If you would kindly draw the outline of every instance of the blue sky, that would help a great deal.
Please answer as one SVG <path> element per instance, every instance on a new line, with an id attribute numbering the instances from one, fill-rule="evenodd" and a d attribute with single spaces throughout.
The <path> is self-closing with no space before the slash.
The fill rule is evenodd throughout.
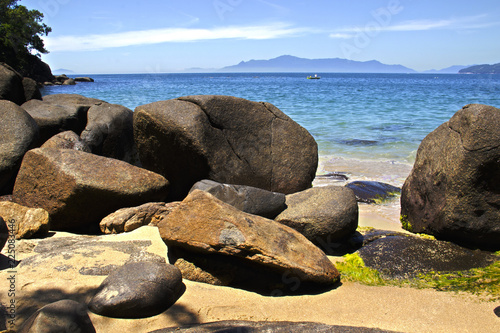
<path id="1" fill-rule="evenodd" d="M 215 69 L 254 59 L 268 59 L 287 54 L 307 58 L 343 58 L 362 61 L 375 59 L 387 64 L 401 64 L 416 70 L 440 69 L 453 65 L 467 65 L 500 62 L 500 1 L 496 0 L 321 0 L 315 1 L 271 0 L 145 0 L 141 1 L 107 0 L 22 0 L 19 4 L 41 11 L 45 15 L 44 22 L 54 29 L 44 41 L 50 53 L 41 57 L 54 69 L 65 68 L 81 74 L 110 73 L 150 73 L 173 72 L 195 67 Z"/>

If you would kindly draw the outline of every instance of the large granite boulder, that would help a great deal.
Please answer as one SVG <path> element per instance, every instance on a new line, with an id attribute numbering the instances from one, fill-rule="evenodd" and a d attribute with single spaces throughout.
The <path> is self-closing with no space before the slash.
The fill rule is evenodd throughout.
<path id="1" fill-rule="evenodd" d="M 110 214 L 100 221 L 100 227 L 102 233 L 110 234 L 128 232 L 132 231 L 144 225 L 156 226 L 172 211 L 178 206 L 178 202 L 165 203 L 163 202 L 151 202 L 135 207 L 129 207 L 120 209 Z"/>
<path id="2" fill-rule="evenodd" d="M 339 273 L 331 262 L 322 251 L 306 239 L 303 235 L 288 227 L 262 217 L 245 213 L 217 199 L 209 193 L 194 189 L 183 202 L 162 221 L 158 225 L 162 239 L 166 242 L 170 250 L 180 249 L 182 254 L 191 253 L 196 253 L 195 257 L 207 263 L 206 268 L 211 269 L 210 261 L 217 265 L 222 262 L 242 271 L 265 272 L 272 272 L 278 274 L 281 278 L 285 275 L 289 278 L 295 277 L 299 283 L 311 283 L 317 285 L 331 285 L 339 280 Z"/>
<path id="3" fill-rule="evenodd" d="M 40 128 L 40 135 L 42 143 L 58 133 L 70 130 L 80 135 L 87 123 L 87 112 L 93 105 L 106 103 L 100 100 L 88 98 L 79 95 L 65 94 L 45 95 L 42 100 L 31 100 L 23 104 L 22 108 L 26 110 L 33 118 Z"/>
<path id="4" fill-rule="evenodd" d="M 96 294 L 89 303 L 89 309 L 93 312 L 100 315 L 117 318 L 141 318 L 153 316 L 163 312 L 172 306 L 182 295 L 185 290 L 180 270 L 176 267 L 169 264 L 158 262 L 132 262 L 124 265 L 111 273 L 103 282 L 98 289 Z"/>
<path id="5" fill-rule="evenodd" d="M 163 201 L 167 193 L 168 181 L 163 177 L 152 172 L 131 165 L 125 162 L 79 151 L 67 149 L 38 148 L 30 151 L 26 154 L 16 181 L 13 193 L 14 202 L 30 207 L 41 207 L 49 212 L 51 219 L 51 230 L 72 230 L 80 228 L 94 227 L 98 231 L 98 225 L 102 218 L 119 208 L 135 206 L 152 201 Z"/>
<path id="6" fill-rule="evenodd" d="M 16 71 L 11 67 L 4 63 L 0 63 L 0 100 L 8 100 L 19 105 L 23 104 L 27 100 L 25 100 L 23 84 L 23 77 Z"/>
<path id="7" fill-rule="evenodd" d="M 16 239 L 38 237 L 42 237 L 48 234 L 50 227 L 50 220 L 48 212 L 41 208 L 31 208 L 22 206 L 13 202 L 3 201 L 0 204 L 0 216 L 9 221 L 12 221 L 15 229 L 15 235 Z"/>
<path id="8" fill-rule="evenodd" d="M 356 231 L 358 224 L 358 205 L 353 191 L 345 187 L 337 186 L 326 186 L 324 187 L 317 187 L 293 194 L 287 195 L 286 200 L 287 209 L 277 216 L 275 220 L 296 230 L 302 234 L 312 242 L 316 244 L 326 252 L 330 252 L 331 248 L 336 248 L 336 243 L 340 243 L 346 240 Z"/>
<path id="9" fill-rule="evenodd" d="M 79 135 L 72 131 L 66 131 L 55 135 L 46 141 L 40 148 L 49 148 L 68 149 L 72 149 L 85 152 L 91 152 L 90 147 L 86 143 L 82 141 Z"/>
<path id="10" fill-rule="evenodd" d="M 194 184 L 190 192 L 196 189 L 208 192 L 213 195 L 218 199 L 235 207 L 246 213 L 262 216 L 268 218 L 273 219 L 286 208 L 285 202 L 286 198 L 285 194 L 276 192 L 273 192 L 250 186 L 225 184 L 220 183 L 210 180 L 203 180 Z"/>
<path id="11" fill-rule="evenodd" d="M 87 117 L 87 124 L 80 136 L 83 142 L 87 144 L 91 149 L 92 153 L 125 161 L 134 164 L 137 162 L 138 158 L 135 146 L 133 132 L 133 111 L 123 106 L 114 104 L 104 103 L 102 104 L 94 105 L 88 110 Z"/>
<path id="12" fill-rule="evenodd" d="M 30 115 L 20 107 L 12 102 L 5 100 L 0 100 L 0 191 L 0 195 L 11 193 L 15 178 L 21 163 L 22 158 L 25 153 L 36 145 L 38 140 L 38 126 Z"/>
<path id="13" fill-rule="evenodd" d="M 184 198 L 193 184 L 202 179 L 210 179 L 222 183 L 246 185 L 287 194 L 303 190 L 310 187 L 315 175 L 318 160 L 317 145 L 312 136 L 303 128 L 270 103 L 258 103 L 235 97 L 225 96 L 199 95 L 185 97 L 143 105 L 136 108 L 134 114 L 134 134 L 142 164 L 146 168 L 161 174 L 172 181 L 172 193 L 174 198 Z"/>
<path id="14" fill-rule="evenodd" d="M 84 305 L 75 301 L 66 299 L 49 304 L 43 307 L 26 320 L 17 332 L 20 333 L 35 333 L 58 332 L 68 332 L 91 333 L 95 333 L 96 331 L 90 318 L 87 313 L 87 307 Z"/>
<path id="15" fill-rule="evenodd" d="M 440 126 L 423 140 L 418 150 L 414 166 L 402 189 L 401 204 L 401 216 L 404 228 L 416 233 L 428 233 L 442 239 L 480 248 L 500 249 L 500 109 L 485 105 L 474 104 L 466 106 L 455 114 L 450 120 Z"/>

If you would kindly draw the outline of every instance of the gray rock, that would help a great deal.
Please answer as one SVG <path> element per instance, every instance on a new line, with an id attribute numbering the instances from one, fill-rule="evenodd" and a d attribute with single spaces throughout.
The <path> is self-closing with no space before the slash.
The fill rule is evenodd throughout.
<path id="1" fill-rule="evenodd" d="M 163 312 L 175 303 L 185 291 L 185 287 L 182 281 L 182 276 L 180 271 L 176 266 L 155 262 L 135 262 L 126 264 L 113 272 L 103 281 L 96 294 L 89 303 L 89 309 L 93 312 L 105 316 L 119 318 L 141 318 L 153 316 Z"/>
<path id="2" fill-rule="evenodd" d="M 233 320 L 199 324 L 183 327 L 177 327 L 162 329 L 149 332 L 152 333 L 172 333 L 176 332 L 183 333 L 235 333 L 288 333 L 292 332 L 311 333 L 388 333 L 393 332 L 375 328 L 371 328 L 344 326 L 328 325 L 320 323 L 306 322 L 260 322 Z"/>
<path id="3" fill-rule="evenodd" d="M 42 207 L 50 213 L 52 230 L 74 230 L 80 228 L 94 228 L 98 230 L 99 223 L 104 217 L 120 208 L 140 205 L 147 202 L 156 201 L 163 201 L 168 192 L 168 181 L 160 175 L 131 165 L 125 162 L 79 151 L 67 149 L 39 148 L 30 151 L 26 154 L 16 181 L 13 196 L 14 202 L 30 207 Z"/>
<path id="4" fill-rule="evenodd" d="M 39 89 L 38 90 L 38 85 L 36 81 L 30 78 L 26 77 L 24 77 L 22 81 L 24 92 L 25 100 L 28 101 L 32 99 L 36 99 L 41 100 L 42 96 Z"/>
<path id="5" fill-rule="evenodd" d="M 104 218 L 100 223 L 100 228 L 103 233 L 108 234 L 114 234 L 132 231 L 142 226 L 147 225 L 156 226 L 173 210 L 178 206 L 178 202 L 167 203 L 161 202 L 153 202 L 151 203 L 147 203 L 140 206 L 120 209 Z"/>
<path id="6" fill-rule="evenodd" d="M 68 149 L 72 149 L 85 152 L 92 152 L 89 146 L 81 140 L 79 135 L 72 131 L 66 131 L 55 135 L 46 141 L 40 148 L 49 148 Z"/>
<path id="7" fill-rule="evenodd" d="M 24 90 L 22 81 L 23 79 L 21 75 L 11 67 L 4 63 L 0 63 L 0 100 L 8 100 L 16 104 L 20 105 L 25 102 Z"/>
<path id="8" fill-rule="evenodd" d="M 23 104 L 22 108 L 26 110 L 34 119 L 40 128 L 40 138 L 42 143 L 58 133 L 70 130 L 78 134 L 82 132 L 86 125 L 87 121 L 87 113 L 91 106 L 105 102 L 95 99 L 90 99 L 79 95 L 62 94 L 58 95 L 50 95 L 44 96 L 43 100 L 31 100 Z"/>
<path id="9" fill-rule="evenodd" d="M 418 150 L 414 166 L 402 189 L 401 202 L 401 213 L 404 227 L 408 230 L 417 233 L 427 233 L 442 239 L 469 246 L 475 246 L 486 249 L 499 250 L 500 244 L 500 109 L 485 105 L 474 104 L 466 106 L 455 114 L 450 120 L 440 126 L 423 140 Z"/>
<path id="10" fill-rule="evenodd" d="M 88 110 L 87 117 L 87 124 L 80 136 L 83 142 L 91 148 L 91 152 L 95 154 L 125 161 L 129 163 L 134 164 L 138 162 L 138 156 L 134 141 L 133 126 L 133 114 L 132 110 L 120 105 L 104 103 L 99 105 L 94 105 Z"/>
<path id="11" fill-rule="evenodd" d="M 31 116 L 19 106 L 12 102 L 5 100 L 0 100 L 0 195 L 11 193 L 15 178 L 20 166 L 22 158 L 26 152 L 37 144 L 39 130 L 37 125 Z"/>
<path id="12" fill-rule="evenodd" d="M 355 232 L 358 225 L 358 206 L 353 191 L 345 187 L 337 186 L 328 186 L 324 187 L 317 187 L 293 194 L 287 195 L 286 202 L 288 208 L 276 217 L 275 221 L 286 225 L 298 231 L 311 241 L 327 252 L 329 252 L 334 243 L 339 243 L 344 241 Z"/>
<path id="13" fill-rule="evenodd" d="M 70 78 L 67 79 L 62 82 L 62 85 L 76 85 L 76 81 L 74 79 Z"/>
<path id="14" fill-rule="evenodd" d="M 489 252 L 464 248 L 449 242 L 427 239 L 406 234 L 400 233 L 374 231 L 364 236 L 365 240 L 365 245 L 357 251 L 367 267 L 373 268 L 380 272 L 383 277 L 393 279 L 402 279 L 417 278 L 419 273 L 460 271 L 469 270 L 474 268 L 487 266 L 498 260 L 498 257 Z"/>
<path id="15" fill-rule="evenodd" d="M 172 181 L 172 191 L 173 199 L 183 199 L 195 182 L 204 179 L 210 179 L 221 183 L 247 185 L 285 194 L 300 191 L 310 187 L 315 175 L 318 160 L 317 145 L 312 136 L 303 128 L 271 104 L 253 102 L 240 98 L 225 96 L 200 95 L 184 97 L 140 106 L 134 110 L 134 134 L 142 164 L 146 168 L 163 175 Z"/>
<path id="16" fill-rule="evenodd" d="M 194 184 L 190 192 L 197 189 L 210 193 L 220 200 L 231 205 L 236 208 L 242 211 L 250 214 L 262 216 L 268 218 L 273 219 L 286 208 L 285 202 L 286 196 L 282 193 L 273 192 L 249 186 L 241 185 L 222 184 L 211 180 L 203 180 Z"/>
<path id="17" fill-rule="evenodd" d="M 355 181 L 347 184 L 346 187 L 350 188 L 354 193 L 358 202 L 371 203 L 381 203 L 400 194 L 401 193 L 401 189 L 392 185 L 384 183 L 372 181 Z"/>
<path id="18" fill-rule="evenodd" d="M 43 307 L 26 320 L 17 332 L 22 333 L 68 332 L 95 333 L 95 329 L 87 313 L 87 308 L 82 304 L 72 300 L 62 300 L 47 305 Z"/>

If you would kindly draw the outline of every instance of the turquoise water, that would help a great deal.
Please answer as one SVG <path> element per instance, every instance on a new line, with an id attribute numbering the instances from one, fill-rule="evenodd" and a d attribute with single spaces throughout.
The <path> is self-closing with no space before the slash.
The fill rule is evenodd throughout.
<path id="1" fill-rule="evenodd" d="M 417 148 L 423 138 L 466 104 L 479 103 L 500 107 L 500 75 L 395 74 L 354 74 L 334 73 L 320 74 L 322 80 L 307 80 L 308 73 L 211 73 L 207 74 L 164 74 L 92 75 L 95 83 L 79 83 L 75 86 L 61 86 L 45 87 L 41 94 L 74 93 L 104 100 L 108 102 L 123 105 L 133 110 L 139 105 L 188 95 L 207 94 L 231 95 L 255 101 L 266 101 L 272 103 L 308 130 L 317 140 L 321 156 L 331 156 L 347 158 L 394 161 L 406 163 L 413 162 Z"/>

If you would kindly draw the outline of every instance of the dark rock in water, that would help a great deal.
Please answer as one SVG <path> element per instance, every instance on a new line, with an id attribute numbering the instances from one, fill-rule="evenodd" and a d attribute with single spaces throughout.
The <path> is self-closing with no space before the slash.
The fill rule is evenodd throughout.
<path id="1" fill-rule="evenodd" d="M 77 82 L 94 82 L 94 79 L 93 79 L 89 77 L 77 77 L 73 79 Z"/>
<path id="2" fill-rule="evenodd" d="M 6 243 L 8 238 L 9 238 L 9 229 L 5 221 L 1 215 L 0 218 L 0 251 L 1 251 Z"/>
<path id="3" fill-rule="evenodd" d="M 91 148 L 91 152 L 94 154 L 117 159 L 122 160 L 131 164 L 135 164 L 139 161 L 134 141 L 133 126 L 133 114 L 132 110 L 120 105 L 105 103 L 97 105 L 93 105 L 87 112 L 87 124 L 80 136 L 82 140 Z"/>
<path id="4" fill-rule="evenodd" d="M 168 181 L 163 177 L 150 171 L 133 166 L 125 162 L 70 149 L 39 148 L 31 150 L 25 155 L 20 171 L 16 180 L 13 196 L 15 202 L 30 207 L 41 207 L 49 212 L 51 220 L 51 229 L 68 231 L 83 228 L 94 227 L 97 232 L 99 222 L 107 215 L 121 208 L 135 206 L 148 202 L 164 200 L 168 192 Z"/>
<path id="5" fill-rule="evenodd" d="M 11 194 L 17 172 L 18 172 L 24 154 L 30 149 L 35 147 L 38 142 L 39 129 L 36 123 L 28 113 L 20 107 L 14 103 L 6 100 L 0 100 L 0 191 L 0 195 L 7 194 Z"/>
<path id="6" fill-rule="evenodd" d="M 24 90 L 22 82 L 23 79 L 21 75 L 11 67 L 4 63 L 0 63 L 0 100 L 4 99 L 12 102 L 18 105 L 20 105 L 25 102 Z"/>
<path id="7" fill-rule="evenodd" d="M 356 231 L 358 224 L 358 206 L 354 194 L 350 189 L 340 186 L 328 186 L 324 187 L 317 187 L 286 196 L 286 201 L 287 209 L 277 216 L 275 221 L 288 226 L 296 230 L 327 253 L 331 252 L 332 243 L 341 242 L 345 240 Z"/>
<path id="8" fill-rule="evenodd" d="M 401 193 L 401 189 L 392 185 L 384 183 L 372 181 L 355 181 L 347 184 L 346 187 L 347 187 L 354 191 L 354 193 L 358 202 L 371 203 L 380 203 Z"/>
<path id="9" fill-rule="evenodd" d="M 490 106 L 471 103 L 459 111 L 447 122 L 440 126 L 423 140 L 418 150 L 414 166 L 402 189 L 401 202 L 401 215 L 406 229 L 413 232 L 432 234 L 438 238 L 455 242 L 468 246 L 492 250 L 500 250 L 500 109 Z"/>
<path id="10" fill-rule="evenodd" d="M 242 185 L 236 185 L 224 184 L 209 180 L 203 180 L 195 183 L 190 192 L 196 189 L 204 191 L 213 195 L 218 199 L 235 207 L 246 213 L 262 216 L 268 218 L 273 219 L 286 208 L 285 201 L 286 197 L 283 193 L 272 192 L 258 188 Z"/>
<path id="11" fill-rule="evenodd" d="M 401 279 L 416 278 L 420 273 L 462 271 L 480 267 L 485 267 L 497 261 L 498 257 L 489 252 L 464 248 L 449 242 L 435 240 L 422 238 L 401 233 L 395 233 L 389 232 L 384 235 L 384 232 L 376 231 L 370 237 L 370 232 L 365 237 L 365 245 L 357 251 L 367 267 L 373 268 L 380 272 L 383 277 L 394 279 Z"/>
<path id="12" fill-rule="evenodd" d="M 229 263 L 232 267 L 225 272 L 242 270 L 251 266 L 255 272 L 272 272 L 280 277 L 285 276 L 305 285 L 309 283 L 318 286 L 331 286 L 339 280 L 339 273 L 323 252 L 295 230 L 268 219 L 258 216 L 245 213 L 219 200 L 210 194 L 199 190 L 195 190 L 187 196 L 185 200 L 158 225 L 161 237 L 171 249 L 177 248 L 194 253 L 198 258 L 202 257 L 213 268 L 221 263 Z M 269 281 L 265 278 L 261 281 L 249 281 L 265 284 Z"/>
<path id="13" fill-rule="evenodd" d="M 318 159 L 317 145 L 311 134 L 270 103 L 249 101 L 241 98 L 226 96 L 201 95 L 184 97 L 140 106 L 134 110 L 134 134 L 142 165 L 146 168 L 163 175 L 172 181 L 172 199 L 183 199 L 196 182 L 203 179 L 210 179 L 221 183 L 247 185 L 277 192 L 288 194 L 310 188 L 316 172 Z"/>
<path id="14" fill-rule="evenodd" d="M 349 177 L 343 173 L 339 172 L 332 172 L 334 173 L 330 173 L 321 175 L 318 175 L 315 177 L 320 179 L 323 178 L 337 180 L 343 181 L 349 179 Z"/>
<path id="15" fill-rule="evenodd" d="M 65 131 L 53 136 L 44 143 L 40 148 L 49 148 L 68 149 L 72 149 L 76 150 L 90 153 L 91 151 L 90 147 L 88 147 L 86 143 L 84 143 L 76 133 L 72 131 Z"/>
<path id="16" fill-rule="evenodd" d="M 95 329 L 88 315 L 86 306 L 72 300 L 62 300 L 47 305 L 41 308 L 25 321 L 17 332 L 20 333 L 34 333 L 57 332 L 69 332 L 96 333 Z"/>
<path id="17" fill-rule="evenodd" d="M 225 321 L 191 325 L 184 327 L 176 327 L 168 328 L 152 331 L 149 333 L 172 333 L 176 332 L 183 333 L 258 333 L 288 333 L 292 332 L 309 333 L 388 333 L 392 332 L 375 328 L 371 328 L 344 326 L 328 325 L 320 323 L 306 322 L 257 322 L 249 321 L 229 320 Z"/>
<path id="18" fill-rule="evenodd" d="M 24 92 L 26 102 L 32 99 L 36 99 L 41 100 L 42 96 L 39 89 L 36 81 L 30 78 L 25 77 L 22 81 Z"/>
<path id="19" fill-rule="evenodd" d="M 378 144 L 380 142 L 373 140 L 368 140 L 356 139 L 353 139 L 349 140 L 344 140 L 338 141 L 341 143 L 346 145 L 357 146 L 373 146 Z"/>
<path id="20" fill-rule="evenodd" d="M 185 291 L 185 286 L 182 282 L 182 275 L 178 268 L 172 265 L 156 262 L 132 262 L 125 265 L 114 271 L 103 281 L 96 294 L 89 303 L 89 309 L 93 312 L 100 315 L 117 318 L 143 318 L 153 316 L 163 312 L 175 303 Z"/>

